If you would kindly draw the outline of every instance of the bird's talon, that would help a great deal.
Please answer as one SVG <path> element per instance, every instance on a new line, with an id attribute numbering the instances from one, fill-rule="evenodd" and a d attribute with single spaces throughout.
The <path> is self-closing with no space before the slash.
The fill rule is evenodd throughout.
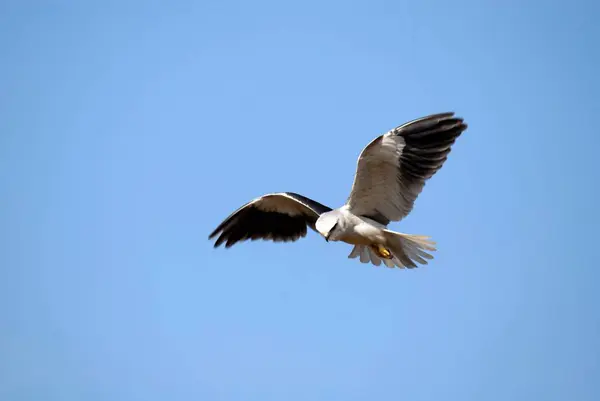
<path id="1" fill-rule="evenodd" d="M 379 257 L 386 259 L 392 259 L 392 257 L 391 253 L 388 249 L 383 246 L 379 244 L 375 245 L 373 245 L 372 248 L 376 253 Z"/>

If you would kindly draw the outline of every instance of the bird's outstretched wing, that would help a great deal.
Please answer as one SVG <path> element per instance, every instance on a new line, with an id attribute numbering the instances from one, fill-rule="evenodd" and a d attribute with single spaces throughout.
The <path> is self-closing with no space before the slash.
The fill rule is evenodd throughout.
<path id="1" fill-rule="evenodd" d="M 285 242 L 294 241 L 306 235 L 308 226 L 315 230 L 315 223 L 321 214 L 332 209 L 315 201 L 301 195 L 289 192 L 283 192 L 264 195 L 249 202 L 238 209 L 228 217 L 210 234 L 209 240 L 220 234 L 214 245 L 215 249 L 224 242 L 227 249 L 239 241 L 260 239 Z"/>
<path id="2" fill-rule="evenodd" d="M 378 137 L 363 149 L 358 159 L 356 174 L 347 204 L 352 213 L 370 218 L 386 226 L 391 221 L 399 221 L 410 213 L 416 199 L 422 190 L 426 181 L 440 169 L 447 158 L 456 139 L 467 127 L 462 118 L 456 118 L 452 112 L 431 115 L 410 121 Z"/>

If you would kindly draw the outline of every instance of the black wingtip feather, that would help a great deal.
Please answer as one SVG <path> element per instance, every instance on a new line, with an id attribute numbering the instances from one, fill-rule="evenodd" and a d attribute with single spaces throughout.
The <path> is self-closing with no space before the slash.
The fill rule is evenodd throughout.
<path id="1" fill-rule="evenodd" d="M 444 112 L 430 115 L 409 121 L 397 127 L 396 130 L 405 132 L 409 134 L 414 131 L 419 131 L 424 130 L 439 123 L 443 121 L 448 121 L 452 119 L 459 120 L 459 119 L 454 117 L 455 113 L 453 112 Z"/>

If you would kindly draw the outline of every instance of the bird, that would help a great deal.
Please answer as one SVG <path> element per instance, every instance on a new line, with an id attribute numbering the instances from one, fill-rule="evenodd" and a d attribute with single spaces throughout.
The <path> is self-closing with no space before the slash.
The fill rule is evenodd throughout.
<path id="1" fill-rule="evenodd" d="M 305 196 L 292 192 L 277 192 L 265 194 L 250 201 L 233 212 L 219 224 L 209 236 L 209 240 L 216 237 L 214 249 L 224 244 L 226 249 L 239 242 L 261 240 L 277 242 L 293 242 L 307 235 L 308 228 L 318 233 L 328 242 L 343 242 L 353 246 L 348 258 L 357 259 L 362 263 L 393 268 L 413 268 L 428 264 L 437 248 L 429 236 L 400 233 L 388 229 L 389 223 L 401 221 L 412 211 L 416 200 L 427 182 L 444 164 L 456 140 L 468 127 L 463 118 L 456 117 L 454 111 L 429 115 L 409 121 L 388 131 L 372 140 L 360 153 L 350 193 L 344 205 L 333 209 Z"/>

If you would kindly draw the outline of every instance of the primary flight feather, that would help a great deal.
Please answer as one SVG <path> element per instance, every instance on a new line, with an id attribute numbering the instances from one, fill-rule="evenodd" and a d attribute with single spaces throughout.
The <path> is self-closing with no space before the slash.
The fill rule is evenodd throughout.
<path id="1" fill-rule="evenodd" d="M 213 246 L 217 247 L 224 243 L 227 249 L 239 241 L 251 240 L 294 241 L 306 235 L 308 227 L 319 233 L 328 241 L 341 241 L 355 246 L 348 257 L 378 266 L 382 263 L 389 267 L 414 268 L 434 257 L 428 252 L 435 251 L 435 243 L 425 236 L 405 234 L 388 230 L 389 222 L 401 220 L 411 212 L 415 201 L 427 181 L 443 166 L 455 141 L 467 127 L 462 118 L 455 117 L 452 111 L 423 117 L 401 125 L 376 138 L 364 148 L 359 157 L 354 182 L 346 204 L 337 209 L 332 209 L 316 201 L 292 192 L 266 194 L 247 203 L 227 217 L 210 235 L 210 239 L 218 236 Z"/>

